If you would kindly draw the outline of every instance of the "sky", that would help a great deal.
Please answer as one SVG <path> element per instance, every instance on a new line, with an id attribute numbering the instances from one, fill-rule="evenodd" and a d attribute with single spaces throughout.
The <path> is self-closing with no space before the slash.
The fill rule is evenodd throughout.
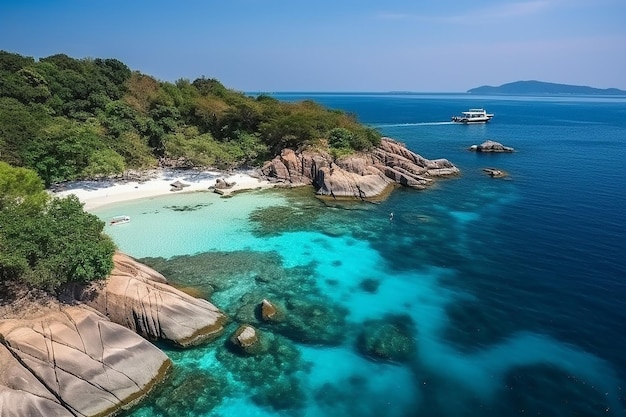
<path id="1" fill-rule="evenodd" d="M 344 0 L 178 0 L 0 0 L 0 49 L 37 59 L 60 53 L 76 58 L 117 58 L 134 70 L 171 82 L 181 79 L 216 78 L 229 88 L 247 92 L 329 91 L 360 92 L 411 91 L 416 92 L 463 92 L 482 85 L 495 86 L 519 80 L 532 80 L 626 90 L 626 1 L 622 0 Z"/>

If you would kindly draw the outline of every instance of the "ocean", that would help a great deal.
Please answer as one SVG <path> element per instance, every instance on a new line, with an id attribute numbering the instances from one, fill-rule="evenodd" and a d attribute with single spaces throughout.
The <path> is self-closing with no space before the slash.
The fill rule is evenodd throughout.
<path id="1" fill-rule="evenodd" d="M 173 284 L 204 297 L 226 312 L 231 320 L 223 337 L 209 344 L 187 350 L 161 345 L 176 365 L 168 381 L 126 417 L 169 416 L 435 417 L 468 416 L 626 416 L 626 201 L 626 97 L 547 96 L 543 97 L 485 96 L 450 94 L 281 93 L 273 96 L 284 101 L 313 100 L 331 108 L 345 110 L 428 159 L 446 158 L 461 169 L 461 177 L 439 180 L 425 191 L 399 188 L 381 203 L 332 203 L 317 200 L 309 189 L 249 191 L 226 199 L 212 193 L 176 194 L 99 208 L 94 212 L 105 220 L 119 214 L 131 215 L 131 223 L 106 228 L 121 250 L 163 272 Z M 228 339 L 241 323 L 251 324 L 260 332 L 262 351 L 244 356 L 231 347 Z M 472 107 L 483 107 L 496 115 L 489 124 L 468 126 L 449 123 L 450 116 Z M 480 154 L 466 150 L 489 139 L 516 148 L 513 154 Z M 279 323 L 263 323 L 258 316 L 258 305 L 264 298 L 277 305 L 281 314 Z M 484 168 L 499 168 L 509 175 L 499 179 L 485 175 Z"/>

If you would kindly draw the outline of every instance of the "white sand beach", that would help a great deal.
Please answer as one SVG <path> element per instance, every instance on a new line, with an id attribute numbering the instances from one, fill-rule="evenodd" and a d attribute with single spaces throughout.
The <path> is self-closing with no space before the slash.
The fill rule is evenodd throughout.
<path id="1" fill-rule="evenodd" d="M 62 189 L 51 193 L 56 196 L 62 197 L 72 194 L 76 195 L 84 205 L 84 209 L 88 211 L 106 205 L 131 200 L 175 193 L 181 193 L 201 191 L 208 191 L 213 188 L 219 178 L 234 186 L 223 190 L 225 195 L 240 190 L 246 190 L 272 187 L 275 184 L 256 178 L 246 171 L 237 171 L 233 173 L 227 173 L 216 171 L 170 170 L 157 170 L 152 172 L 149 179 L 140 181 L 118 180 L 82 181 L 70 182 L 62 185 Z M 177 182 L 182 183 L 182 187 L 176 192 L 171 185 Z"/>

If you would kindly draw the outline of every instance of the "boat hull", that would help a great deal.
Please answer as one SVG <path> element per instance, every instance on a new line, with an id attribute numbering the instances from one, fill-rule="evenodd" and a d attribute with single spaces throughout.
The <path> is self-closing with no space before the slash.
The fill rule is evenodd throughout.
<path id="1" fill-rule="evenodd" d="M 490 121 L 490 118 L 470 118 L 472 119 L 457 117 L 453 117 L 452 120 L 453 122 L 463 124 L 475 124 L 486 123 Z"/>
<path id="2" fill-rule="evenodd" d="M 488 113 L 483 109 L 482 108 L 478 109 L 471 109 L 467 111 L 461 113 L 463 114 L 454 116 L 451 118 L 452 122 L 463 124 L 476 124 L 485 123 L 489 122 L 493 115 L 494 114 Z"/>

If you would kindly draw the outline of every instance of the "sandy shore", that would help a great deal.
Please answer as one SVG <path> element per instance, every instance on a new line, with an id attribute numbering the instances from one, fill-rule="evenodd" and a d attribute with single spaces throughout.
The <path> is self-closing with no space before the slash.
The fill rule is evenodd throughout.
<path id="1" fill-rule="evenodd" d="M 159 170 L 153 173 L 150 179 L 139 181 L 118 181 L 114 180 L 92 181 L 79 181 L 63 184 L 62 190 L 54 191 L 52 195 L 63 197 L 72 194 L 76 195 L 84 205 L 84 209 L 88 211 L 102 206 L 125 201 L 174 193 L 182 193 L 200 191 L 207 191 L 215 186 L 217 179 L 222 179 L 229 183 L 235 183 L 232 187 L 224 190 L 225 194 L 240 190 L 264 188 L 273 187 L 272 183 L 254 177 L 247 172 L 241 171 L 227 174 L 219 171 Z M 172 184 L 178 181 L 185 185 L 180 191 L 173 191 Z"/>

